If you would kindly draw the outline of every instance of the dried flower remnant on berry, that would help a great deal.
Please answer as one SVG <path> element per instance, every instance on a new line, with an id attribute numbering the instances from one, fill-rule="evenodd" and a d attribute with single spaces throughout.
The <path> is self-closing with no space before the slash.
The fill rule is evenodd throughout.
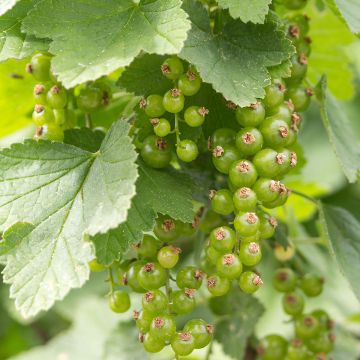
<path id="1" fill-rule="evenodd" d="M 214 157 L 219 157 L 223 156 L 224 152 L 224 151 L 223 147 L 219 146 L 217 146 L 213 149 L 212 153 Z"/>
<path id="2" fill-rule="evenodd" d="M 237 170 L 242 173 L 245 173 L 250 171 L 250 167 L 249 163 L 245 161 L 241 161 L 236 167 L 236 171 Z"/>
<path id="3" fill-rule="evenodd" d="M 250 212 L 246 214 L 246 221 L 250 224 L 255 224 L 258 220 L 258 218 L 256 214 L 252 212 Z"/>

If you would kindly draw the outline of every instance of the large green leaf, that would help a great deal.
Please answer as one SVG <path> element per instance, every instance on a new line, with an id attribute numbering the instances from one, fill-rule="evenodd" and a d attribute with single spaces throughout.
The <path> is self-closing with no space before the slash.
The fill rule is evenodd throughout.
<path id="1" fill-rule="evenodd" d="M 128 65 L 141 51 L 160 54 L 175 53 L 180 51 L 186 38 L 190 25 L 185 12 L 180 8 L 181 0 L 141 0 L 136 2 L 131 0 L 106 0 L 102 1 L 92 0 L 77 1 L 69 0 L 43 0 L 30 13 L 24 21 L 22 29 L 27 33 L 43 38 L 48 38 L 52 40 L 50 50 L 55 56 L 53 62 L 53 70 L 66 87 L 71 87 L 75 85 L 110 73 L 120 67 Z"/>
<path id="2" fill-rule="evenodd" d="M 355 294 L 360 302 L 360 289 L 358 285 L 360 282 L 360 241 L 359 237 L 360 231 L 360 223 L 345 209 L 325 204 L 320 204 L 320 219 L 324 228 L 330 244 L 331 252 L 344 275 L 347 279 Z"/>
<path id="3" fill-rule="evenodd" d="M 21 32 L 21 25 L 22 21 L 30 10 L 40 1 L 38 0 L 22 0 L 16 4 L 13 8 L 0 17 L 0 62 L 10 58 L 22 59 L 23 58 L 31 55 L 36 50 L 44 50 L 48 48 L 48 43 L 46 39 L 38 39 L 32 35 L 27 35 Z M 10 1 L 4 1 L 6 2 L 10 3 Z"/>
<path id="4" fill-rule="evenodd" d="M 264 23 L 267 14 L 269 10 L 269 5 L 272 0 L 222 0 L 218 0 L 219 5 L 224 8 L 229 9 L 230 14 L 234 19 L 239 18 L 245 23 L 249 22 L 258 23 Z"/>
<path id="5" fill-rule="evenodd" d="M 256 98 L 263 98 L 265 94 L 264 87 L 270 83 L 270 75 L 267 68 L 280 64 L 291 56 L 294 49 L 284 32 L 280 30 L 276 21 L 272 18 L 263 25 L 245 24 L 239 20 L 233 20 L 227 23 L 221 33 L 213 34 L 211 29 L 206 11 L 200 3 L 186 0 L 183 5 L 189 15 L 192 22 L 192 27 L 180 56 L 194 64 L 204 81 L 210 83 L 216 91 L 222 93 L 226 99 L 232 101 L 238 105 L 243 106 L 256 102 Z"/>
<path id="6" fill-rule="evenodd" d="M 67 144 L 28 140 L 23 144 L 15 144 L 9 149 L 5 149 L 0 152 L 0 232 L 18 221 L 30 222 L 33 226 L 18 231 L 21 224 L 17 224 L 7 231 L 2 248 L 7 247 L 7 263 L 4 273 L 4 281 L 11 284 L 10 294 L 23 316 L 28 317 L 52 306 L 55 300 L 62 299 L 71 288 L 81 286 L 89 276 L 88 262 L 91 257 L 90 245 L 82 240 L 83 232 L 95 235 L 115 227 L 126 219 L 131 199 L 135 193 L 135 184 L 137 173 L 135 161 L 136 154 L 128 136 L 129 124 L 120 120 L 110 129 L 99 150 L 95 154 Z"/>
<path id="7" fill-rule="evenodd" d="M 327 0 L 328 3 L 334 12 L 334 13 L 338 15 L 345 21 L 352 32 L 356 34 L 360 34 L 360 4 L 358 0 Z"/>
<path id="8" fill-rule="evenodd" d="M 360 164 L 360 146 L 358 140 L 354 134 L 352 127 L 347 118 L 346 113 L 341 108 L 341 106 L 331 94 L 326 90 L 326 79 L 324 76 L 317 87 L 317 94 L 320 102 L 321 114 L 325 128 L 328 134 L 329 139 L 335 153 L 346 176 L 350 182 L 356 182 L 359 176 Z"/>

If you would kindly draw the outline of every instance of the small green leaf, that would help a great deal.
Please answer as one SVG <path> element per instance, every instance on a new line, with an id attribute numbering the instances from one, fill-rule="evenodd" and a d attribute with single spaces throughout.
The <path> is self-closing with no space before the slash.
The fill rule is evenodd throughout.
<path id="1" fill-rule="evenodd" d="M 4 270 L 4 282 L 11 284 L 10 296 L 15 299 L 16 306 L 24 317 L 32 316 L 51 307 L 55 301 L 63 298 L 71 288 L 82 286 L 89 276 L 88 262 L 92 257 L 90 243 L 82 241 L 83 233 L 95 234 L 115 227 L 126 219 L 131 199 L 135 193 L 135 184 L 137 173 L 135 161 L 136 153 L 128 135 L 129 125 L 121 119 L 110 129 L 99 150 L 95 154 L 67 144 L 28 140 L 23 144 L 15 144 L 9 149 L 0 151 L 0 231 L 19 221 L 32 223 L 32 227 L 26 227 L 24 232 L 18 224 L 7 233 L 7 264 Z"/>
<path id="2" fill-rule="evenodd" d="M 345 113 L 340 107 L 340 105 L 332 95 L 327 90 L 326 86 L 327 84 L 326 77 L 323 77 L 320 81 L 317 87 L 317 96 L 320 102 L 321 114 L 325 129 L 326 129 L 330 142 L 347 178 L 351 182 L 356 182 L 359 176 L 360 164 L 360 147 Z"/>
<path id="3" fill-rule="evenodd" d="M 219 5 L 224 8 L 229 9 L 230 14 L 234 19 L 239 18 L 245 23 L 250 22 L 263 24 L 266 16 L 269 10 L 269 6 L 272 0 L 222 0 L 218 0 Z"/>
<path id="4" fill-rule="evenodd" d="M 360 223 L 345 209 L 322 203 L 319 204 L 320 213 L 320 219 L 323 226 L 329 242 L 331 253 L 334 257 L 340 269 L 348 281 L 353 290 L 354 293 L 360 301 L 360 289 L 358 285 L 360 282 L 360 243 L 359 239 L 360 229 Z"/>
<path id="5" fill-rule="evenodd" d="M 29 14 L 23 22 L 22 30 L 29 34 L 42 38 L 48 38 L 52 40 L 50 50 L 55 56 L 52 62 L 52 69 L 59 79 L 67 87 L 72 87 L 76 85 L 108 74 L 119 68 L 127 65 L 142 51 L 159 54 L 176 53 L 180 51 L 186 38 L 190 25 L 186 14 L 181 8 L 181 0 L 142 0 L 138 1 L 126 0 L 108 0 L 104 1 L 92 0 L 77 1 L 69 0 L 44 0 L 39 3 Z"/>
<path id="6" fill-rule="evenodd" d="M 226 311 L 226 315 L 220 318 L 215 327 L 215 339 L 221 343 L 225 353 L 235 359 L 242 360 L 244 357 L 248 339 L 254 331 L 255 326 L 258 320 L 264 311 L 263 305 L 255 298 L 242 292 L 237 288 L 233 288 L 229 294 L 225 298 L 219 301 L 226 301 L 220 305 Z"/>
<path id="7" fill-rule="evenodd" d="M 233 20 L 228 22 L 221 33 L 213 35 L 206 10 L 200 3 L 187 0 L 184 3 L 184 8 L 190 16 L 192 27 L 180 56 L 196 66 L 203 80 L 211 84 L 216 91 L 223 94 L 225 98 L 241 106 L 246 106 L 255 102 L 257 98 L 263 98 L 265 94 L 264 87 L 270 83 L 269 67 L 279 65 L 289 58 L 294 53 L 294 48 L 284 32 L 279 27 L 273 16 L 263 25 L 245 24 L 239 20 Z"/>

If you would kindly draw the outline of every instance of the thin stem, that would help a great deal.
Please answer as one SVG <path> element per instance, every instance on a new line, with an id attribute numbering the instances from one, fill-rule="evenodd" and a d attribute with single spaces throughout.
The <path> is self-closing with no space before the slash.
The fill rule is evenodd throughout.
<path id="1" fill-rule="evenodd" d="M 171 310 L 170 307 L 171 295 L 172 289 L 170 285 L 170 272 L 169 270 L 165 271 L 167 272 L 167 278 L 165 288 L 166 286 L 166 294 L 168 298 L 168 301 L 169 311 Z"/>
<path id="2" fill-rule="evenodd" d="M 91 129 L 92 127 L 92 122 L 90 113 L 85 113 L 85 125 L 86 127 Z"/>
<path id="3" fill-rule="evenodd" d="M 177 144 L 177 147 L 180 142 L 180 138 L 179 121 L 179 117 L 178 113 L 175 113 L 175 127 L 174 131 L 175 129 L 176 139 L 176 146 Z"/>
<path id="4" fill-rule="evenodd" d="M 110 266 L 108 269 L 109 274 L 109 278 L 108 280 L 110 284 L 110 294 L 113 294 L 115 286 L 115 283 L 112 271 L 112 269 Z"/>
<path id="5" fill-rule="evenodd" d="M 211 341 L 211 342 L 207 350 L 207 351 L 206 355 L 205 360 L 209 360 L 212 352 L 212 349 L 214 341 Z"/>
<path id="6" fill-rule="evenodd" d="M 296 195 L 300 196 L 316 204 L 317 206 L 318 204 L 318 200 L 315 198 L 311 196 L 305 194 L 296 190 L 290 189 L 288 190 L 292 191 L 290 192 Z"/>

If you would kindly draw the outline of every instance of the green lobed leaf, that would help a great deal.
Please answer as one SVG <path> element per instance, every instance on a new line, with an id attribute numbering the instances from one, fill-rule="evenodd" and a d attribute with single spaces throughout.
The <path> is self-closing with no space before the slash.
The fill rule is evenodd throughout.
<path id="1" fill-rule="evenodd" d="M 334 257 L 340 269 L 348 281 L 358 299 L 360 300 L 360 289 L 358 285 L 360 281 L 360 243 L 359 238 L 360 228 L 360 224 L 351 213 L 342 208 L 322 203 L 319 204 L 320 215 L 320 219 L 330 244 L 331 253 Z"/>
<path id="2" fill-rule="evenodd" d="M 15 144 L 9 149 L 0 151 L 0 232 L 19 221 L 32 223 L 32 228 L 27 227 L 27 232 L 18 230 L 24 225 L 18 224 L 8 231 L 4 246 L 8 247 L 7 264 L 4 270 L 4 282 L 11 284 L 10 296 L 15 299 L 16 306 L 24 317 L 32 316 L 51 307 L 56 300 L 61 299 L 73 288 L 82 286 L 89 276 L 88 262 L 92 257 L 90 243 L 82 241 L 83 233 L 95 234 L 115 227 L 126 219 L 131 199 L 135 193 L 135 184 L 137 173 L 135 161 L 136 153 L 128 135 L 129 125 L 121 120 L 112 125 L 98 152 L 92 153 L 67 144 L 28 140 L 23 144 Z M 9 246 L 14 243 L 16 237 L 16 246 Z"/>
<path id="3" fill-rule="evenodd" d="M 89 80 L 94 80 L 102 75 L 106 75 L 120 67 L 128 65 L 141 51 L 160 54 L 180 52 L 186 38 L 190 25 L 186 14 L 181 8 L 181 0 L 141 0 L 137 2 L 130 0 L 105 0 L 100 2 L 96 0 L 87 0 L 75 2 L 71 0 L 44 0 L 39 3 L 29 14 L 23 23 L 22 29 L 27 33 L 42 38 L 51 38 L 50 50 L 55 56 L 52 63 L 54 72 L 66 87 L 71 87 Z"/>
<path id="4" fill-rule="evenodd" d="M 0 62 L 12 58 L 21 59 L 31 55 L 36 50 L 46 50 L 48 47 L 48 41 L 45 39 L 38 39 L 34 36 L 25 34 L 21 32 L 21 24 L 28 12 L 41 0 L 22 0 L 0 17 Z M 10 3 L 10 1 L 6 1 L 6 3 Z"/>
<path id="5" fill-rule="evenodd" d="M 205 8 L 199 3 L 186 0 L 184 4 L 184 8 L 190 16 L 192 27 L 180 56 L 195 65 L 204 81 L 211 84 L 216 91 L 223 94 L 225 98 L 241 106 L 246 106 L 255 102 L 257 98 L 263 98 L 265 94 L 264 87 L 270 83 L 270 75 L 267 67 L 279 65 L 293 54 L 294 48 L 273 17 L 263 25 L 245 24 L 238 20 L 232 20 L 227 23 L 221 33 L 216 34 L 212 33 Z"/>
<path id="6" fill-rule="evenodd" d="M 269 10 L 269 6 L 272 0 L 221 0 L 217 0 L 219 5 L 224 8 L 229 9 L 230 15 L 235 19 L 239 18 L 245 23 L 250 22 L 263 24 L 267 15 Z"/>
<path id="7" fill-rule="evenodd" d="M 355 34 L 360 34 L 360 5 L 359 1 L 355 0 L 327 0 L 327 2 L 336 15 L 340 16 L 340 18 L 344 20 L 348 26 L 351 31 Z"/>
<path id="8" fill-rule="evenodd" d="M 344 111 L 340 108 L 340 104 L 327 90 L 327 84 L 326 77 L 323 77 L 320 81 L 317 87 L 317 95 L 320 102 L 320 107 L 322 119 L 330 141 L 331 145 L 346 176 L 350 182 L 356 182 L 359 177 L 360 165 L 360 147 L 357 139 Z"/>
<path id="9" fill-rule="evenodd" d="M 221 306 L 227 314 L 219 319 L 216 323 L 215 332 L 215 339 L 221 343 L 225 353 L 235 359 L 243 360 L 247 344 L 248 339 L 252 334 L 258 320 L 264 311 L 264 307 L 257 299 L 250 295 L 243 293 L 237 288 L 233 288 L 227 297 L 226 295 L 225 302 Z M 223 299 L 219 301 L 224 301 Z"/>

